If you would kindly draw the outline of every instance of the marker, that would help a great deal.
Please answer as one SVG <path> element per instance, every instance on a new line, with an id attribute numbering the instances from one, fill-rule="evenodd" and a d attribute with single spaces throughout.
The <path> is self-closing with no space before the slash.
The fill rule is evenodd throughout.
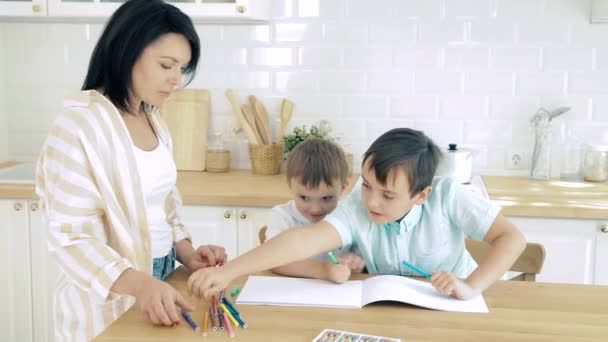
<path id="1" fill-rule="evenodd" d="M 207 311 L 205 311 L 203 326 L 203 331 L 202 336 L 206 337 L 208 335 L 209 317 L 209 312 Z"/>
<path id="2" fill-rule="evenodd" d="M 240 291 L 240 287 L 238 286 L 237 286 L 232 290 L 231 295 L 231 297 L 235 297 L 239 292 Z"/>
<path id="3" fill-rule="evenodd" d="M 241 316 L 239 312 L 238 311 L 230 301 L 225 297 L 224 300 L 224 304 L 226 304 L 227 308 L 232 312 L 236 314 L 236 316 Z"/>
<path id="4" fill-rule="evenodd" d="M 230 323 L 230 321 L 226 313 L 224 312 L 222 316 L 223 316 L 224 321 L 226 328 L 227 332 L 228 330 L 229 335 L 231 338 L 235 336 L 234 330 L 233 329 Z"/>
<path id="5" fill-rule="evenodd" d="M 407 267 L 413 270 L 426 278 L 431 278 L 431 274 L 411 264 L 406 261 L 402 261 L 402 264 Z"/>
<path id="6" fill-rule="evenodd" d="M 217 330 L 218 326 L 218 322 L 214 314 L 213 313 L 212 307 L 210 306 L 208 311 L 211 320 L 212 326 L 212 330 L 215 331 Z"/>
<path id="7" fill-rule="evenodd" d="M 223 313 L 227 315 L 231 322 L 233 327 L 239 327 L 240 325 L 236 320 L 229 310 L 226 307 L 224 303 L 220 304 L 220 308 L 222 309 Z"/>
<path id="8" fill-rule="evenodd" d="M 328 254 L 332 262 L 337 265 L 338 263 L 339 265 L 338 261 L 334 255 L 332 251 L 328 252 Z"/>
<path id="9" fill-rule="evenodd" d="M 189 314 L 188 312 L 183 309 L 181 311 L 182 315 L 185 319 L 191 326 L 195 332 L 197 332 L 201 329 L 199 327 Z"/>

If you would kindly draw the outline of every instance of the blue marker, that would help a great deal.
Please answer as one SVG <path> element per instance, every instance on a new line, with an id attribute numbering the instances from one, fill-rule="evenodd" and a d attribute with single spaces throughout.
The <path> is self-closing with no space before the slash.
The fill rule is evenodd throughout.
<path id="1" fill-rule="evenodd" d="M 431 278 L 431 274 L 430 274 L 411 264 L 406 261 L 402 261 L 402 264 L 407 267 L 413 270 L 426 278 Z"/>
<path id="2" fill-rule="evenodd" d="M 198 326 L 196 323 L 188 313 L 188 312 L 183 309 L 181 311 L 182 315 L 190 325 L 191 325 L 195 332 L 197 332 L 199 331 L 199 327 Z"/>

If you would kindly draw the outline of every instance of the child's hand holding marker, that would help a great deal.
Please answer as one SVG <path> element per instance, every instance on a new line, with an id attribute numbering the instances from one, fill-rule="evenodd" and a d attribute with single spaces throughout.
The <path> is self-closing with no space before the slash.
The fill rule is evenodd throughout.
<path id="1" fill-rule="evenodd" d="M 363 270 L 365 266 L 365 263 L 363 259 L 357 255 L 351 253 L 347 253 L 338 257 L 338 261 L 342 264 L 346 265 L 350 268 L 352 273 L 362 273 Z"/>
<path id="2" fill-rule="evenodd" d="M 420 275 L 424 276 L 426 278 L 430 279 L 432 285 L 442 294 L 451 296 L 458 299 L 465 300 L 469 299 L 478 294 L 464 281 L 455 277 L 452 273 L 445 271 L 438 271 L 429 273 L 405 261 L 401 261 L 403 265 L 413 270 Z"/>
<path id="3" fill-rule="evenodd" d="M 462 300 L 466 300 L 471 298 L 478 294 L 472 287 L 468 285 L 465 281 L 455 277 L 452 273 L 444 271 L 438 271 L 436 272 L 432 272 L 431 281 L 432 285 L 442 294 L 449 295 L 455 298 Z"/>
<path id="4" fill-rule="evenodd" d="M 325 263 L 325 279 L 338 284 L 346 282 L 349 278 L 351 274 L 350 268 L 346 265 L 340 264 L 332 252 L 327 253 L 332 261 L 332 262 Z"/>

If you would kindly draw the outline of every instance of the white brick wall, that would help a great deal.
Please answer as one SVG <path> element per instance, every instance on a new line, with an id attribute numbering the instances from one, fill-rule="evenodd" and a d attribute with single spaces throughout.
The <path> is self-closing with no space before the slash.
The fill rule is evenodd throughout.
<path id="1" fill-rule="evenodd" d="M 276 131 L 281 98 L 288 97 L 296 103 L 293 125 L 309 124 L 328 119 L 346 147 L 358 155 L 381 133 L 393 127 L 406 126 L 423 130 L 442 145 L 453 142 L 478 150 L 474 165 L 480 173 L 519 173 L 508 169 L 506 162 L 514 152 L 529 157 L 532 148 L 528 120 L 539 107 L 571 106 L 573 110 L 557 120 L 556 126 L 566 122 L 581 139 L 608 142 L 608 38 L 608 25 L 589 25 L 590 0 L 331 0 L 273 0 L 271 8 L 273 18 L 268 25 L 198 25 L 197 30 L 203 43 L 202 60 L 199 73 L 190 87 L 209 88 L 212 92 L 211 130 L 222 129 L 228 132 L 234 117 L 223 93 L 226 88 L 235 88 L 241 96 L 255 94 L 264 101 L 274 119 L 271 123 Z M 26 24 L 0 23 L 0 85 L 0 155 L 20 159 L 34 159 L 49 126 L 61 106 L 61 94 L 81 86 L 92 48 L 103 26 L 98 24 Z M 226 133 L 237 167 L 248 167 L 247 149 L 242 136 Z"/>

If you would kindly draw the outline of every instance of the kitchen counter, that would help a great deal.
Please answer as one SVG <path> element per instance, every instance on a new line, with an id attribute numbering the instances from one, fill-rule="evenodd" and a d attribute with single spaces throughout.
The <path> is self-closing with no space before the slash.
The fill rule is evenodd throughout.
<path id="1" fill-rule="evenodd" d="M 544 181 L 532 181 L 525 177 L 483 176 L 484 183 L 491 199 L 503 207 L 503 215 L 510 216 L 571 218 L 578 219 L 608 219 L 608 182 L 563 182 L 558 180 Z"/>
<path id="2" fill-rule="evenodd" d="M 508 216 L 551 217 L 585 219 L 608 219 L 608 182 L 597 183 L 585 182 L 561 182 L 556 180 L 546 182 L 532 181 L 525 177 L 483 176 L 483 180 L 490 198 L 503 207 L 503 213 Z M 284 174 L 268 176 L 252 175 L 249 170 L 235 170 L 226 173 L 192 172 L 178 172 L 178 185 L 185 205 L 214 205 L 268 207 L 288 201 L 290 196 Z M 0 198 L 35 199 L 35 194 L 33 185 L 0 184 Z M 353 176 L 348 183 L 352 186 L 357 177 Z M 0 167 L 10 166 L 6 163 L 0 163 Z"/>

